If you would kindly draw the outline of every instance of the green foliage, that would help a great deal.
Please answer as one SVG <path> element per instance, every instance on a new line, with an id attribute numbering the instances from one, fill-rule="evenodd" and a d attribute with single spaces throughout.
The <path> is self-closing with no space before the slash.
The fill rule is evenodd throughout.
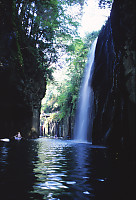
<path id="1" fill-rule="evenodd" d="M 42 1 L 36 0 L 6 0 L 8 1 L 1 0 L 0 4 L 2 8 L 1 17 L 1 22 L 0 27 L 2 31 L 0 36 L 1 48 L 0 55 L 1 53 L 1 62 L 3 66 L 8 64 L 8 66 L 13 68 L 22 70 L 25 74 L 25 76 L 30 75 L 30 71 L 32 73 L 37 71 L 43 73 L 46 80 L 48 79 L 52 79 L 52 70 L 49 66 L 56 62 L 59 55 L 59 48 L 65 48 L 68 40 L 72 40 L 77 28 L 78 24 L 75 19 L 74 16 L 65 11 L 67 11 L 70 5 L 71 8 L 78 3 L 80 7 L 84 5 L 84 0 L 66 0 L 68 1 L 58 0 Z"/>
<path id="2" fill-rule="evenodd" d="M 46 93 L 46 100 L 44 104 L 42 106 L 42 110 L 46 112 L 47 113 L 49 113 L 57 111 L 58 106 L 56 102 L 57 100 L 57 95 L 56 95 L 54 87 L 51 85 L 47 87 L 49 88 L 48 89 Z"/>
<path id="3" fill-rule="evenodd" d="M 87 55 L 90 48 L 91 44 L 96 37 L 97 37 L 99 32 L 94 32 L 92 33 L 87 35 L 84 39 L 84 40 L 80 38 L 75 39 L 68 47 L 67 45 L 67 54 L 68 56 L 67 61 L 67 65 L 61 69 L 59 74 L 58 81 L 55 82 L 51 85 L 49 87 L 47 91 L 46 97 L 46 101 L 43 107 L 44 112 L 51 112 L 58 111 L 57 118 L 60 122 L 65 116 L 74 116 L 75 114 L 76 106 L 80 87 L 81 79 L 83 75 L 84 68 L 87 61 Z M 63 77 L 62 79 L 60 78 Z"/>
<path id="4" fill-rule="evenodd" d="M 1 20 L 0 27 L 2 31 L 0 36 L 1 48 L 0 54 L 1 56 L 0 64 L 6 68 L 7 67 L 13 70 L 19 71 L 21 78 L 31 82 L 44 77 L 45 81 L 53 78 L 52 74 L 54 70 L 53 63 L 56 63 L 58 58 L 60 55 L 60 50 L 67 55 L 67 63 L 65 68 L 66 70 L 63 75 L 63 82 L 54 81 L 53 87 L 50 91 L 45 105 L 42 109 L 48 112 L 54 112 L 59 111 L 58 113 L 59 119 L 63 119 L 67 115 L 74 115 L 79 89 L 84 67 L 87 60 L 87 54 L 91 44 L 91 41 L 96 37 L 97 33 L 93 33 L 89 35 L 83 40 L 80 38 L 75 37 L 78 25 L 79 25 L 78 21 L 81 16 L 80 13 L 82 13 L 80 9 L 83 8 L 84 0 L 52 0 L 48 1 L 40 0 L 8 0 L 6 1 L 2 0 L 0 3 L 2 7 Z M 74 12 L 71 12 L 75 5 L 79 7 L 79 12 L 78 15 L 74 15 Z M 54 89 L 57 90 L 55 94 L 53 93 Z M 60 67 L 64 67 L 63 62 Z"/>
<path id="5" fill-rule="evenodd" d="M 107 8 L 105 7 L 111 8 L 113 1 L 114 0 L 99 0 L 99 7 L 102 8 Z"/>

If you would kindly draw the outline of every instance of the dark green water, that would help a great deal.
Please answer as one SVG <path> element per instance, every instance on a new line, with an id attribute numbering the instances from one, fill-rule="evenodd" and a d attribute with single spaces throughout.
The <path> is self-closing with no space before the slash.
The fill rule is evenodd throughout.
<path id="1" fill-rule="evenodd" d="M 113 199 L 118 200 L 130 199 L 131 190 L 131 174 L 128 167 L 129 166 L 128 162 L 124 160 L 120 160 L 120 154 L 112 154 L 108 149 L 97 146 L 94 146 L 88 143 L 77 143 L 70 141 L 40 138 L 36 140 L 7 142 L 0 142 L 0 200 L 27 200 L 31 199 L 40 200 L 44 199 L 61 200 L 101 200 L 109 200 Z"/>

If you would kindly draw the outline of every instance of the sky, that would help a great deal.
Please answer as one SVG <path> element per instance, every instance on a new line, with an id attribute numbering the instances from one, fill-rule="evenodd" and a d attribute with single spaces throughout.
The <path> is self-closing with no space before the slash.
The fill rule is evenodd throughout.
<path id="1" fill-rule="evenodd" d="M 107 9 L 100 9 L 98 6 L 98 0 L 87 0 L 87 4 L 85 3 L 83 11 L 83 14 L 81 22 L 81 26 L 78 30 L 79 33 L 81 37 L 84 37 L 85 35 L 85 33 L 89 33 L 91 32 L 100 30 L 103 25 L 104 25 L 106 20 L 107 20 L 109 15 L 110 15 L 110 9 L 106 8 Z"/>

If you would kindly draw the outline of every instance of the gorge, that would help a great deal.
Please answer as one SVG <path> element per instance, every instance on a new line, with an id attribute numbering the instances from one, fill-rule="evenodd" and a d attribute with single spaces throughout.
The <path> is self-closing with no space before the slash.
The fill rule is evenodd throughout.
<path id="1" fill-rule="evenodd" d="M 132 153 L 135 147 L 134 143 L 135 139 L 135 130 L 136 100 L 135 79 L 136 59 L 136 47 L 134 39 L 135 37 L 135 20 L 134 1 L 114 1 L 110 17 L 106 24 L 101 31 L 99 35 L 97 44 L 96 48 L 95 61 L 94 72 L 92 80 L 92 85 L 94 92 L 95 110 L 95 114 L 92 135 L 92 140 L 94 144 L 105 144 L 114 148 L 124 148 Z"/>
<path id="2" fill-rule="evenodd" d="M 135 138 L 135 107 L 136 103 L 135 94 L 135 54 L 136 50 L 134 38 L 135 38 L 135 1 L 119 1 L 115 0 L 112 7 L 111 14 L 107 22 L 103 27 L 100 33 L 97 41 L 94 64 L 94 69 L 92 77 L 92 81 L 90 84 L 93 89 L 94 95 L 94 117 L 92 130 L 90 134 L 92 137 L 92 143 L 95 144 L 106 145 L 115 148 L 124 148 L 133 151 Z M 8 30 L 6 36 L 5 34 L 6 24 L 2 24 L 3 30 L 1 40 L 3 40 L 2 45 L 2 49 L 8 48 L 9 50 L 6 55 L 2 54 L 2 59 L 0 65 L 0 92 L 1 96 L 0 101 L 0 111 L 1 109 L 0 117 L 1 133 L 0 137 L 12 137 L 16 131 L 20 130 L 24 135 L 26 137 L 35 138 L 39 136 L 39 121 L 41 101 L 44 95 L 46 88 L 46 83 L 45 72 L 33 64 L 33 68 L 29 67 L 29 62 L 24 64 L 24 69 L 21 64 L 21 57 L 19 63 L 15 63 L 11 58 L 11 64 L 7 65 L 13 48 L 18 48 L 18 44 L 16 40 L 16 36 L 14 30 Z M 24 57 L 27 55 L 32 55 L 30 49 L 25 48 L 25 43 L 21 50 Z M 11 16 L 6 15 L 5 15 L 9 21 Z"/>
<path id="3" fill-rule="evenodd" d="M 48 137 L 40 137 L 40 117 L 41 101 L 47 91 L 47 81 L 51 73 L 49 66 L 56 60 L 52 34 L 56 33 L 57 28 L 62 31 L 55 20 L 59 17 L 56 12 L 58 2 L 77 2 L 77 0 L 63 1 L 28 1 L 20 0 L 16 1 L 6 0 L 1 0 L 0 2 L 2 17 L 0 20 L 1 31 L 0 40 L 1 45 L 0 54 L 0 162 L 0 199 L 9 200 L 50 200 L 54 199 L 61 200 L 125 200 L 134 199 L 135 191 L 135 136 L 136 130 L 135 126 L 136 114 L 136 92 L 135 88 L 136 78 L 135 70 L 136 66 L 135 25 L 135 0 L 114 0 L 110 17 L 99 33 L 87 41 L 88 48 L 91 42 L 97 37 L 90 50 L 89 58 L 80 93 L 79 107 L 82 111 L 77 111 L 77 119 L 74 134 L 74 121 L 72 113 L 72 109 L 76 107 L 74 103 L 77 99 L 76 88 L 80 85 L 80 81 L 74 75 L 73 82 L 66 86 L 68 99 L 64 94 L 64 88 L 59 87 L 59 94 L 62 94 L 60 102 L 65 109 L 66 116 L 62 115 L 61 121 L 58 120 L 58 115 L 63 113 L 54 110 L 55 121 L 50 113 L 46 113 L 45 118 L 52 117 L 47 131 L 51 133 Z M 87 53 L 81 40 L 78 40 L 77 51 L 81 45 L 80 53 L 76 63 L 76 72 L 79 76 L 87 59 Z M 24 139 L 16 140 L 11 139 L 19 131 Z M 42 44 L 42 41 L 37 39 L 42 33 L 48 42 Z M 32 31 L 27 29 L 29 25 L 33 20 Z M 36 16 L 36 12 L 44 13 L 44 20 L 41 15 Z M 100 0 L 99 2 L 110 2 L 107 0 Z M 81 125 L 85 119 L 85 126 Z M 37 29 L 40 23 L 40 30 Z M 67 104 L 64 105 L 64 98 Z M 82 3 L 84 1 L 80 0 L 78 2 Z M 74 46 L 70 47 L 74 51 Z M 48 97 L 48 101 L 53 100 Z M 41 25 L 49 25 L 45 27 Z M 31 17 L 32 20 L 27 20 Z"/>

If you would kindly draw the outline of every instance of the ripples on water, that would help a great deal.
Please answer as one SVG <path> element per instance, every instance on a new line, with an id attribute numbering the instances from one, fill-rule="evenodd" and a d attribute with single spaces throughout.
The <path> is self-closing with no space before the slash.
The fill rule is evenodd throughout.
<path id="1" fill-rule="evenodd" d="M 124 172 L 118 162 L 118 155 L 116 155 L 114 161 L 110 158 L 108 150 L 98 146 L 94 146 L 88 143 L 78 143 L 71 141 L 49 139 L 41 138 L 41 139 L 25 141 L 8 142 L 0 142 L 0 194 L 1 200 L 27 200 L 31 199 L 38 200 L 46 199 L 61 200 L 83 200 L 108 199 L 106 200 L 115 199 L 122 200 L 125 193 L 128 189 L 125 191 L 124 176 Z"/>

